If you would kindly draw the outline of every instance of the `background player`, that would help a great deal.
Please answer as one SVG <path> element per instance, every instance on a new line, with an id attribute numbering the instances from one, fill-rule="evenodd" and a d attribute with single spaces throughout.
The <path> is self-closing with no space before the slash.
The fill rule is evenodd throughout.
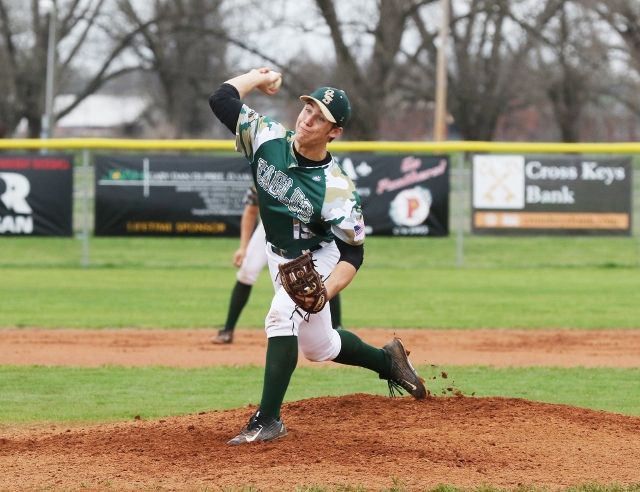
<path id="1" fill-rule="evenodd" d="M 252 289 L 260 273 L 267 264 L 265 229 L 259 220 L 257 193 L 255 187 L 250 187 L 245 194 L 243 201 L 245 207 L 242 215 L 240 229 L 240 244 L 233 257 L 233 264 L 239 268 L 236 276 L 237 280 L 232 291 L 225 325 L 211 341 L 215 344 L 231 344 L 233 340 L 234 330 L 240 315 L 248 300 Z M 333 329 L 342 329 L 340 296 L 336 295 L 330 302 L 330 310 Z"/>

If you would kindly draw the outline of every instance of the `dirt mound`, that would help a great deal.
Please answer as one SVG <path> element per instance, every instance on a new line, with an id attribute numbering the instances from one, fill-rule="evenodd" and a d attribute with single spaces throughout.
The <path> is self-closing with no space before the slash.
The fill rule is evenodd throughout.
<path id="1" fill-rule="evenodd" d="M 350 485 L 375 489 L 397 487 L 416 490 L 444 483 L 466 488 L 484 484 L 512 488 L 522 484 L 558 488 L 588 482 L 631 484 L 640 482 L 640 418 L 516 399 L 459 397 L 433 397 L 419 403 L 410 398 L 390 398 L 358 394 L 337 398 L 317 398 L 286 404 L 282 412 L 290 435 L 276 442 L 230 447 L 224 443 L 245 424 L 253 408 L 152 420 L 67 429 L 14 430 L 0 438 L 0 490 L 85 488 L 95 490 L 169 489 L 173 490 L 236 489 L 249 485 L 261 490 L 291 490 L 298 486 L 321 485 L 328 488 Z"/>

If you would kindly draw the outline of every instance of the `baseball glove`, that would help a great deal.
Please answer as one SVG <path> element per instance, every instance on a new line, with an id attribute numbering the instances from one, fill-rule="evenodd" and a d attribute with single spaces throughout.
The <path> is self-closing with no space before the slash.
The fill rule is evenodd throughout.
<path id="1" fill-rule="evenodd" d="M 309 313 L 317 313 L 321 311 L 327 302 L 327 292 L 320 274 L 315 270 L 311 254 L 305 253 L 297 258 L 288 262 L 279 265 L 280 279 L 285 290 L 293 301 L 301 308 Z"/>

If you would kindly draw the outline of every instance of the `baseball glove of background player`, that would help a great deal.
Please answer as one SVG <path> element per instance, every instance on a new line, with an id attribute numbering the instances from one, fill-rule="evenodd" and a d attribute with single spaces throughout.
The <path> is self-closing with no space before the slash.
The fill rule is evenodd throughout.
<path id="1" fill-rule="evenodd" d="M 320 274 L 315 270 L 311 254 L 306 253 L 293 260 L 279 265 L 280 279 L 284 288 L 292 300 L 301 308 L 309 313 L 317 313 L 322 310 L 327 301 L 327 292 Z"/>

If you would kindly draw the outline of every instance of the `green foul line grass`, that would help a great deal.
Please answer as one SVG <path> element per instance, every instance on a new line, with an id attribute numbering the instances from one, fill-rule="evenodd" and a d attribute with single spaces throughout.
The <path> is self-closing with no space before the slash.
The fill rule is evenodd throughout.
<path id="1" fill-rule="evenodd" d="M 118 367 L 82 368 L 30 366 L 0 366 L 0 425 L 39 422 L 100 422 L 126 420 L 136 417 L 151 418 L 241 407 L 258 402 L 261 392 L 263 367 L 250 366 L 183 369 L 161 367 L 129 368 Z M 432 392 L 437 395 L 452 395 L 451 388 L 459 390 L 465 395 L 514 397 L 576 406 L 631 415 L 640 415 L 640 369 L 582 368 L 514 368 L 502 369 L 474 366 L 426 367 L 419 368 Z M 287 401 L 330 395 L 335 396 L 356 393 L 386 394 L 386 384 L 369 371 L 350 367 L 299 367 L 294 374 L 287 396 Z"/>

